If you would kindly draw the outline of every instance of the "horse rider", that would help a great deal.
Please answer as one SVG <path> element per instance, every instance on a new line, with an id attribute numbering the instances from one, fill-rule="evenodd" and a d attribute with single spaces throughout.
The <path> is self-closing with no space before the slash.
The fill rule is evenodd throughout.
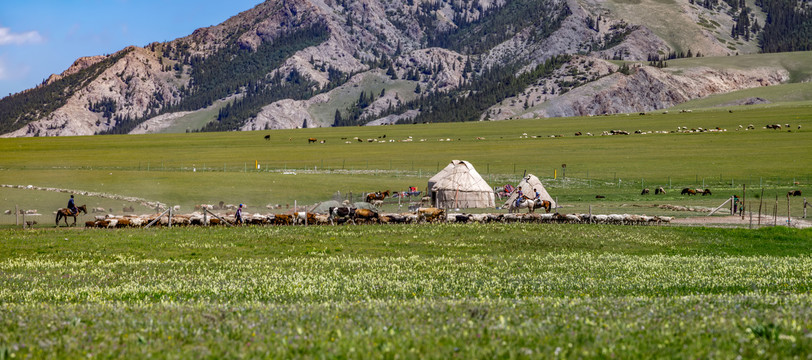
<path id="1" fill-rule="evenodd" d="M 74 195 L 71 195 L 68 203 L 67 208 L 71 213 L 75 215 L 78 214 L 78 208 L 76 208 L 74 200 Z"/>
<path id="2" fill-rule="evenodd" d="M 239 206 L 235 214 L 235 223 L 242 224 L 243 224 L 242 213 L 243 204 L 239 204 Z"/>
<path id="3" fill-rule="evenodd" d="M 525 197 L 520 187 L 517 190 L 517 196 L 515 204 L 517 208 L 518 207 L 521 206 L 521 203 Z"/>
<path id="4" fill-rule="evenodd" d="M 535 196 L 533 200 L 535 201 L 540 200 L 540 194 L 537 189 L 534 188 Z"/>

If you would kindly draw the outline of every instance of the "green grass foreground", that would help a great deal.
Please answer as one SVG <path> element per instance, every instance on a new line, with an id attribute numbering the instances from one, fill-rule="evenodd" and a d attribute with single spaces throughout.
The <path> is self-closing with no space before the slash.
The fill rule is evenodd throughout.
<path id="1" fill-rule="evenodd" d="M 3 230 L 0 258 L 0 357 L 71 358 L 239 358 L 328 357 L 351 358 L 580 358 L 584 357 L 773 358 L 807 358 L 812 351 L 812 230 L 769 228 L 754 230 L 705 228 L 514 224 L 485 225 L 280 227 L 90 230 Z"/>

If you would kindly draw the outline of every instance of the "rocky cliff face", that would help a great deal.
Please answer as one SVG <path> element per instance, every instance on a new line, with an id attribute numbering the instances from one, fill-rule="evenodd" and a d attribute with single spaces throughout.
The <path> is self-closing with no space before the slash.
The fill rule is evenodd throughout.
<path id="1" fill-rule="evenodd" d="M 597 115 L 619 113 L 642 112 L 668 108 L 693 99 L 750 88 L 780 84 L 789 80 L 789 74 L 785 69 L 771 68 L 759 68 L 747 70 L 722 70 L 703 67 L 673 69 L 639 65 L 632 68 L 628 76 L 616 71 L 618 66 L 595 58 L 578 57 L 554 76 L 531 88 L 522 94 L 504 101 L 501 105 L 493 106 L 487 113 L 491 120 L 516 118 L 553 117 Z M 575 69 L 580 73 L 574 77 L 587 77 L 594 80 L 589 81 L 580 86 L 561 94 L 562 90 L 558 84 L 569 82 L 575 79 L 567 69 Z M 585 72 L 583 63 L 593 63 L 591 73 Z M 526 101 L 530 104 L 529 108 L 522 107 Z"/>
<path id="2" fill-rule="evenodd" d="M 61 75 L 53 75 L 41 87 L 71 86 L 64 103 L 53 111 L 7 112 L 11 118 L 1 120 L 18 127 L 3 136 L 51 136 L 86 135 L 119 130 L 136 133 L 161 131 L 182 117 L 204 108 L 219 110 L 228 103 L 252 108 L 242 114 L 251 115 L 235 119 L 221 114 L 219 121 L 238 121 L 232 129 L 251 130 L 331 126 L 335 110 L 360 122 L 376 124 L 410 120 L 419 110 L 407 107 L 409 100 L 433 95 L 464 96 L 453 91 L 487 70 L 519 65 L 519 73 L 529 71 L 553 56 L 564 54 L 582 54 L 554 76 L 531 85 L 520 94 L 494 105 L 481 117 L 494 120 L 530 116 L 563 116 L 657 109 L 705 95 L 786 81 L 787 76 L 774 68 L 755 71 L 719 71 L 699 68 L 686 75 L 642 66 L 629 76 L 613 73 L 618 67 L 601 59 L 620 57 L 626 60 L 645 60 L 650 54 L 666 54 L 675 48 L 657 35 L 645 17 L 640 24 L 601 0 L 538 0 L 549 12 L 534 14 L 530 22 L 522 10 L 523 0 L 430 1 L 426 0 L 268 0 L 218 25 L 199 29 L 188 36 L 168 42 L 128 48 L 114 55 L 80 58 Z M 263 51 L 295 46 L 290 37 L 303 29 L 323 26 L 327 34 L 324 41 L 293 51 L 272 68 L 259 69 L 255 78 L 227 89 L 211 90 L 219 84 L 206 83 L 206 69 L 228 69 L 227 60 Z M 724 20 L 718 11 L 709 15 L 694 7 L 681 7 L 685 17 L 696 20 Z M 348 100 L 349 92 L 360 87 L 375 95 L 369 104 Z M 104 65 L 104 69 L 86 80 L 80 76 L 89 68 Z M 273 89 L 291 85 L 293 93 L 273 93 Z M 366 79 L 373 77 L 388 79 L 371 85 Z M 0 100 L 0 109 L 11 102 Z M 209 65 L 217 59 L 219 68 Z M 478 44 L 491 44 L 484 49 Z"/>

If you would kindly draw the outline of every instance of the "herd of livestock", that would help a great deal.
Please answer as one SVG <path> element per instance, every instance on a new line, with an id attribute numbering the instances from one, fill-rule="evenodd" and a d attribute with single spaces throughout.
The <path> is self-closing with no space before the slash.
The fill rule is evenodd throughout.
<path id="1" fill-rule="evenodd" d="M 630 225 L 657 225 L 670 222 L 673 217 L 624 214 L 596 215 L 598 214 L 522 213 L 494 214 L 488 213 L 475 214 L 457 213 L 447 213 L 445 209 L 433 208 L 418 208 L 415 212 L 401 213 L 380 213 L 373 210 L 344 207 L 333 207 L 326 213 L 297 212 L 290 214 L 244 214 L 242 225 L 323 225 L 360 224 L 408 224 L 431 223 L 588 223 Z M 96 216 L 94 220 L 85 222 L 86 227 L 109 228 L 156 226 L 210 226 L 219 225 L 230 226 L 239 225 L 234 214 L 220 215 L 205 211 L 179 215 L 172 214 L 132 215 L 111 215 Z"/>

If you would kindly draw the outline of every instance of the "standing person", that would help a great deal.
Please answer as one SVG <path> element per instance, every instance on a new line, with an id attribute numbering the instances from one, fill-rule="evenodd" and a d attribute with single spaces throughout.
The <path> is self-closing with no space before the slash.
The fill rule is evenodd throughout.
<path id="1" fill-rule="evenodd" d="M 235 223 L 243 225 L 242 212 L 243 204 L 239 204 L 239 206 L 235 214 Z"/>
<path id="2" fill-rule="evenodd" d="M 740 201 L 737 195 L 734 195 L 733 200 L 733 215 L 736 215 L 738 212 Z"/>
<path id="3" fill-rule="evenodd" d="M 71 195 L 68 203 L 67 208 L 73 215 L 78 214 L 78 210 L 75 205 L 74 199 L 74 195 Z"/>

